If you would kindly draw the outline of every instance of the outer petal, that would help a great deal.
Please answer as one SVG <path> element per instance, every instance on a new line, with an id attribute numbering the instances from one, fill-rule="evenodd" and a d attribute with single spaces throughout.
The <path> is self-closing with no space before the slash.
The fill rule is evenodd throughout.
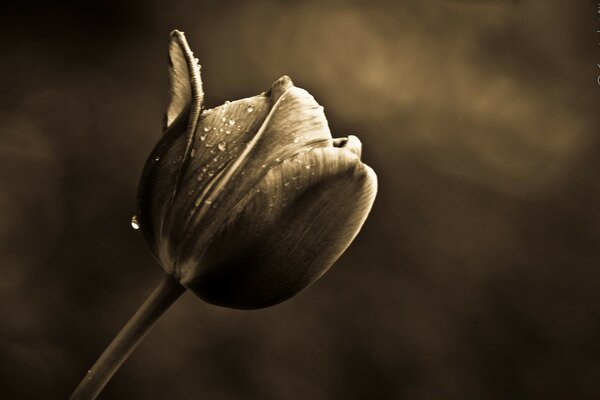
<path id="1" fill-rule="evenodd" d="M 239 202 L 205 248 L 186 247 L 181 259 L 182 283 L 208 302 L 229 307 L 247 309 L 266 307 L 287 299 L 310 284 L 326 271 L 348 246 L 358 232 L 369 212 L 375 197 L 377 183 L 375 173 L 360 161 L 356 154 L 345 148 L 318 148 L 299 154 L 286 160 L 268 172 L 254 189 Z M 198 226 L 190 239 L 201 233 L 204 227 Z"/>
<path id="2" fill-rule="evenodd" d="M 172 31 L 169 47 L 169 94 L 165 122 L 165 132 L 146 162 L 138 191 L 138 207 L 137 214 L 140 225 L 151 250 L 164 266 L 168 266 L 163 229 L 164 219 L 177 191 L 188 160 L 191 154 L 191 142 L 202 106 L 203 96 L 199 67 L 182 32 Z"/>
<path id="3" fill-rule="evenodd" d="M 198 131 L 194 140 L 195 157 L 199 160 L 211 159 L 205 154 L 216 155 L 213 159 L 215 166 L 195 161 L 192 162 L 169 216 L 167 229 L 170 243 L 170 253 L 177 258 L 185 246 L 203 246 L 212 236 L 217 228 L 227 216 L 234 205 L 253 188 L 272 167 L 299 152 L 314 148 L 332 146 L 331 134 L 323 110 L 308 92 L 294 86 L 288 77 L 283 77 L 274 83 L 269 93 L 270 109 L 258 130 L 231 134 L 231 143 L 223 140 L 226 150 L 221 152 L 214 148 L 222 143 L 215 139 L 217 133 L 224 137 L 221 128 L 225 131 L 231 115 L 224 108 L 246 111 L 243 101 L 239 106 L 236 102 L 212 110 L 198 126 Z M 214 177 L 208 184 L 198 185 L 196 178 L 204 179 L 201 175 L 205 168 L 213 172 Z M 204 226 L 203 233 L 190 244 L 188 239 L 197 225 Z M 259 113 L 257 120 L 262 119 L 262 106 L 252 107 L 250 114 Z M 206 128 L 210 128 L 202 142 L 202 135 Z M 258 101 L 259 96 L 255 96 L 251 101 Z M 190 177 L 189 173 L 198 174 Z"/>

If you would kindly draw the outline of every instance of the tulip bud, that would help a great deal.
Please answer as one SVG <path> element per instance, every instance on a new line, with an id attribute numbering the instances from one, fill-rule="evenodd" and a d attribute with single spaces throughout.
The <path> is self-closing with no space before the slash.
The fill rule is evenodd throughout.
<path id="1" fill-rule="evenodd" d="M 344 251 L 359 231 L 369 212 L 376 194 L 377 178 L 371 168 L 361 162 L 361 142 L 354 136 L 333 140 L 323 110 L 309 93 L 297 87 L 285 76 L 276 81 L 268 92 L 252 97 L 230 102 L 209 110 L 204 109 L 200 69 L 181 32 L 173 31 L 169 45 L 170 91 L 163 135 L 148 159 L 140 182 L 136 218 L 150 249 L 167 273 L 208 302 L 233 308 L 248 309 L 265 307 L 286 300 L 313 282 L 325 272 Z"/>

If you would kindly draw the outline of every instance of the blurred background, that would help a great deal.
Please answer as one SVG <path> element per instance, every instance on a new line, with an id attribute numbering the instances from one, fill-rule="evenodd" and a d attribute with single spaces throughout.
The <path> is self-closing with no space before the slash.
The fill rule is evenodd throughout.
<path id="1" fill-rule="evenodd" d="M 598 173 L 600 166 L 600 87 L 596 82 L 600 23 L 594 2 L 512 0 L 350 1 L 117 1 L 90 0 L 68 3 L 26 1 L 0 5 L 2 70 L 0 108 L 0 399 L 65 399 L 111 339 L 159 281 L 162 271 L 145 247 L 141 234 L 130 227 L 138 180 L 146 157 L 160 136 L 167 91 L 167 43 L 171 29 L 183 30 L 202 65 L 207 107 L 265 91 L 285 73 L 323 104 L 335 137 L 356 134 L 363 142 L 363 158 L 379 175 L 380 191 L 371 215 L 357 239 L 328 274 L 298 296 L 278 306 L 258 311 L 238 311 L 211 306 L 187 293 L 171 308 L 113 379 L 100 399 L 537 399 L 600 398 L 600 222 Z"/>

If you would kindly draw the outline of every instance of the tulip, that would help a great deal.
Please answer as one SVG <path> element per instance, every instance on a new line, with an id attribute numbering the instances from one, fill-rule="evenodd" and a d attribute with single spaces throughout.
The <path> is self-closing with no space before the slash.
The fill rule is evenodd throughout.
<path id="1" fill-rule="evenodd" d="M 166 272 L 166 277 L 126 327 L 117 337 L 92 369 L 92 380 L 100 381 L 96 375 L 111 375 L 161 314 L 187 288 L 211 304 L 241 309 L 254 309 L 270 306 L 286 300 L 305 288 L 325 273 L 349 245 L 363 225 L 375 198 L 377 183 L 375 172 L 361 161 L 361 142 L 354 136 L 338 139 L 332 138 L 323 109 L 308 92 L 295 86 L 287 76 L 278 79 L 267 92 L 205 110 L 200 68 L 182 33 L 174 30 L 169 46 L 169 97 L 162 136 L 146 162 L 138 191 L 137 211 L 132 220 L 134 228 L 140 229 L 151 252 Z M 106 382 L 98 382 L 94 390 L 76 392 L 72 398 L 91 398 L 80 393 L 98 393 Z"/>

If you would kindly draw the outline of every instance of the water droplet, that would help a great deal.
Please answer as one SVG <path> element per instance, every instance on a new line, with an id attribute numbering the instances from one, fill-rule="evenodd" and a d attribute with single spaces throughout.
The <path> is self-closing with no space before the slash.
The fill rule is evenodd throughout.
<path id="1" fill-rule="evenodd" d="M 224 132 L 224 130 L 225 129 L 221 128 L 220 127 L 219 132 Z"/>
<path id="2" fill-rule="evenodd" d="M 310 169 L 311 167 L 310 163 L 309 165 L 308 163 L 305 167 L 306 169 Z"/>
<path id="3" fill-rule="evenodd" d="M 227 119 L 226 117 L 222 117 L 221 119 L 224 123 Z"/>
<path id="4" fill-rule="evenodd" d="M 224 104 L 228 105 L 229 104 L 232 102 L 228 100 L 226 100 Z"/>
<path id="5" fill-rule="evenodd" d="M 208 205 L 212 204 L 212 200 L 208 199 L 204 201 L 206 202 L 205 203 Z"/>
<path id="6" fill-rule="evenodd" d="M 213 160 L 215 162 L 217 162 L 219 159 L 218 155 L 217 157 L 214 157 Z"/>
<path id="7" fill-rule="evenodd" d="M 201 141 L 204 141 L 206 139 L 206 135 L 200 135 L 200 137 L 199 137 Z"/>
<path id="8" fill-rule="evenodd" d="M 231 132 L 231 130 L 227 129 L 229 130 L 225 130 L 225 134 L 230 134 Z"/>
<path id="9" fill-rule="evenodd" d="M 256 193 L 260 193 L 262 191 L 260 189 L 256 189 Z"/>
<path id="10" fill-rule="evenodd" d="M 228 122 L 229 125 L 231 126 L 235 125 L 235 121 L 234 119 L 230 119 Z"/>
<path id="11" fill-rule="evenodd" d="M 289 182 L 285 182 L 284 185 L 284 186 L 288 187 L 286 186 L 289 186 L 290 183 Z"/>
<path id="12" fill-rule="evenodd" d="M 214 171 L 210 170 L 209 172 L 208 170 L 208 176 L 210 177 L 214 176 Z"/>
<path id="13" fill-rule="evenodd" d="M 211 128 L 215 131 L 217 130 L 217 127 L 215 127 Z"/>
<path id="14" fill-rule="evenodd" d="M 262 164 L 261 168 L 262 166 L 262 168 L 266 168 L 267 165 L 266 164 Z"/>
<path id="15" fill-rule="evenodd" d="M 254 107 L 252 105 L 248 105 L 246 109 L 247 113 L 252 113 L 254 111 Z"/>
<path id="16" fill-rule="evenodd" d="M 298 138 L 294 138 L 293 143 L 298 143 L 299 139 Z"/>
<path id="17" fill-rule="evenodd" d="M 154 157 L 156 158 L 153 160 L 158 161 L 160 160 L 160 157 L 156 156 L 158 157 Z"/>
<path id="18" fill-rule="evenodd" d="M 211 127 L 207 126 L 203 128 L 203 131 L 206 132 L 210 131 Z"/>
<path id="19" fill-rule="evenodd" d="M 195 155 L 195 150 L 196 149 L 192 148 L 190 153 L 190 157 L 193 158 Z"/>
<path id="20" fill-rule="evenodd" d="M 220 142 L 218 145 L 219 150 L 222 151 L 226 150 L 226 143 L 224 142 Z"/>
<path id="21" fill-rule="evenodd" d="M 136 230 L 140 229 L 140 227 L 138 219 L 137 214 L 136 214 L 132 216 L 131 221 L 131 225 L 134 230 Z"/>
<path id="22" fill-rule="evenodd" d="M 201 115 L 203 115 L 203 116 L 207 114 L 208 113 L 208 109 L 207 111 L 206 109 L 202 111 Z"/>

